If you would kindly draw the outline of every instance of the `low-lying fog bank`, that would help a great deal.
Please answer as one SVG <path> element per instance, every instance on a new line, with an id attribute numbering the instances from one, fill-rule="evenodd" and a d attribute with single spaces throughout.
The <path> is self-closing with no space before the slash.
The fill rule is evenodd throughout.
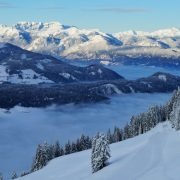
<path id="1" fill-rule="evenodd" d="M 107 131 L 108 128 L 113 128 L 115 125 L 122 126 L 129 121 L 132 115 L 137 114 L 146 110 L 152 105 L 157 104 L 162 104 L 168 100 L 171 94 L 128 94 L 126 95 L 116 96 L 112 98 L 110 102 L 106 104 L 84 105 L 80 105 L 76 106 L 72 105 L 68 105 L 59 107 L 51 107 L 43 109 L 41 108 L 28 108 L 16 107 L 8 111 L 1 109 L 0 113 L 0 170 L 5 174 L 14 171 L 21 172 L 24 170 L 29 169 L 32 161 L 32 156 L 34 155 L 37 144 L 46 141 L 50 143 L 58 140 L 62 143 L 66 142 L 69 139 L 75 139 L 83 133 L 89 135 L 94 135 L 98 131 Z"/>

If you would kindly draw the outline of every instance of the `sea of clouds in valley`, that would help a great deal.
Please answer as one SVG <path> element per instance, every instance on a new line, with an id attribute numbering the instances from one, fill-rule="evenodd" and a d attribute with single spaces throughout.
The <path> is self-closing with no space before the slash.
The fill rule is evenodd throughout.
<path id="1" fill-rule="evenodd" d="M 38 143 L 42 143 L 46 141 L 50 143 L 54 142 L 58 140 L 62 143 L 66 142 L 69 139 L 73 140 L 80 136 L 83 133 L 90 135 L 94 135 L 98 131 L 102 131 L 106 132 L 108 128 L 113 128 L 115 125 L 122 126 L 129 121 L 131 116 L 147 110 L 149 106 L 156 104 L 161 104 L 169 100 L 170 94 L 132 94 L 130 95 L 124 95 L 113 97 L 110 102 L 92 105 L 69 105 L 58 107 L 50 107 L 45 109 L 29 108 L 15 107 L 8 112 L 4 110 L 0 109 L 0 155 L 1 159 L 0 164 L 0 170 L 6 174 L 15 170 L 15 171 L 22 172 L 30 167 L 34 153 Z"/>
<path id="2" fill-rule="evenodd" d="M 33 156 L 38 143 L 42 143 L 45 141 L 52 143 L 59 139 L 61 144 L 65 143 L 68 139 L 72 140 L 77 138 L 83 133 L 92 136 L 98 131 L 107 131 L 108 128 L 112 128 L 116 125 L 119 126 L 123 126 L 130 120 L 131 116 L 147 110 L 152 105 L 165 103 L 169 98 L 171 94 L 126 94 L 128 95 L 113 96 L 110 102 L 88 105 L 67 105 L 59 107 L 55 107 L 55 106 L 43 109 L 39 108 L 28 108 L 16 107 L 8 111 L 1 109 L 0 110 L 0 172 L 7 174 L 13 171 L 21 172 L 30 168 Z M 136 79 L 136 78 L 148 76 L 158 71 L 169 72 L 176 75 L 180 75 L 178 70 L 141 66 L 132 66 L 110 65 L 109 67 L 122 75 L 128 79 Z"/>

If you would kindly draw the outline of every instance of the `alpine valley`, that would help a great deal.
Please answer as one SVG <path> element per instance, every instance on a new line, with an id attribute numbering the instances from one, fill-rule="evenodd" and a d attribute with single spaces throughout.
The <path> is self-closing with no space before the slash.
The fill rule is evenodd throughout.
<path id="1" fill-rule="evenodd" d="M 43 23 L 31 22 L 21 22 L 12 26 L 0 25 L 0 159 L 0 179 L 10 179 L 10 173 L 14 172 L 12 178 L 23 177 L 19 179 L 40 180 L 38 179 L 56 180 L 60 177 L 64 180 L 75 179 L 81 180 L 88 179 L 108 180 L 113 178 L 117 180 L 120 176 L 123 180 L 143 179 L 141 180 L 157 179 L 161 180 L 180 179 L 177 168 L 180 164 L 179 159 L 179 134 L 172 127 L 179 131 L 180 97 L 180 42 L 180 29 L 174 28 L 159 30 L 153 32 L 131 31 L 109 34 L 96 29 L 80 29 L 74 26 L 63 25 L 58 22 Z M 111 146 L 113 158 L 102 165 L 109 165 L 99 172 L 92 174 L 89 161 L 90 151 L 87 150 L 103 143 L 103 147 L 110 158 L 109 143 L 118 143 Z M 97 165 L 98 157 L 93 160 L 93 167 Z M 99 131 L 106 133 L 92 138 Z M 127 173 L 129 166 L 133 173 Z M 144 166 L 146 160 L 150 163 Z M 171 146 L 178 147 L 173 150 Z M 81 165 L 77 166 L 78 160 Z"/>
<path id="2" fill-rule="evenodd" d="M 2 84 L 0 87 L 0 94 L 1 108 L 12 108 L 17 105 L 28 107 L 45 107 L 54 104 L 63 105 L 61 104 L 78 103 L 92 103 L 107 100 L 109 99 L 110 95 L 126 93 L 155 93 L 171 92 L 180 86 L 180 77 L 175 75 L 167 74 L 169 73 L 158 72 L 148 77 L 135 80 L 127 80 L 117 73 L 99 64 L 91 65 L 84 67 L 80 67 L 69 64 L 49 55 L 44 55 L 28 51 L 7 43 L 1 43 L 0 54 L 1 61 L 0 62 L 0 83 Z"/>

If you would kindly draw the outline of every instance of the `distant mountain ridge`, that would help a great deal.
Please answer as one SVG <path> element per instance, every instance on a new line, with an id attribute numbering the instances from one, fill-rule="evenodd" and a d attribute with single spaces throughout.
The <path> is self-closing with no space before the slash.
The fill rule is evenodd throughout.
<path id="1" fill-rule="evenodd" d="M 71 65 L 53 57 L 49 55 L 45 55 L 28 51 L 8 43 L 0 43 L 0 84 L 6 83 L 19 84 L 30 84 L 53 83 L 67 83 L 82 82 L 91 81 L 106 80 L 125 79 L 119 75 L 115 72 L 100 65 L 96 64 L 85 67 L 80 67 Z"/>
<path id="2" fill-rule="evenodd" d="M 0 43 L 0 98 L 0 108 L 11 108 L 17 105 L 28 107 L 43 107 L 55 104 L 61 105 L 71 103 L 93 103 L 109 99 L 110 96 L 114 94 L 133 93 L 144 93 L 167 92 L 171 92 L 180 86 L 180 77 L 165 73 L 158 72 L 151 76 L 134 80 L 127 80 L 115 72 L 99 64 L 95 64 L 84 67 L 80 67 L 71 65 L 52 56 L 28 51 L 8 43 Z"/>
<path id="3" fill-rule="evenodd" d="M 31 51 L 49 54 L 59 57 L 59 56 L 63 57 L 67 59 L 74 59 L 93 60 L 91 59 L 107 60 L 111 61 L 118 58 L 122 59 L 125 57 L 131 58 L 152 57 L 156 57 L 176 59 L 180 59 L 180 29 L 176 28 L 167 29 L 155 31 L 150 33 L 149 32 L 135 31 L 120 32 L 115 34 L 105 33 L 95 29 L 93 30 L 80 29 L 74 26 L 69 26 L 63 25 L 58 22 L 43 23 L 29 22 L 21 22 L 10 27 L 4 25 L 0 25 L 0 42 L 8 42 L 26 49 Z"/>

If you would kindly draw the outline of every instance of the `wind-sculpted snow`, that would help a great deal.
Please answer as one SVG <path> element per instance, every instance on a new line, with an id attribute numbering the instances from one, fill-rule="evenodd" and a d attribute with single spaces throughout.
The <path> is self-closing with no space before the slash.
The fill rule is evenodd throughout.
<path id="1" fill-rule="evenodd" d="M 46 23 L 26 22 L 22 22 L 10 27 L 3 25 L 0 26 L 0 42 L 8 42 L 19 46 L 28 50 L 49 54 L 57 56 L 62 56 L 68 59 L 104 59 L 112 61 L 117 60 L 122 60 L 126 57 L 133 59 L 138 59 L 144 57 L 154 57 L 157 59 L 161 57 L 163 61 L 165 58 L 172 59 L 178 59 L 180 56 L 180 30 L 177 28 L 166 29 L 153 32 L 130 31 L 113 34 L 105 33 L 95 29 L 93 30 L 80 29 L 76 27 L 72 26 L 66 26 L 61 24 L 57 22 Z"/>
<path id="2" fill-rule="evenodd" d="M 51 180 L 61 179 L 66 180 L 103 180 L 107 179 L 108 180 L 112 179 L 115 180 L 119 179 L 128 180 L 150 180 L 154 179 L 163 180 L 170 180 L 168 179 L 179 180 L 180 178 L 179 172 L 180 158 L 179 153 L 180 149 L 179 132 L 176 132 L 172 129 L 170 124 L 167 122 L 159 125 L 147 133 L 125 141 L 111 145 L 111 154 L 112 156 L 107 167 L 96 173 L 92 174 L 91 170 L 90 159 L 90 151 L 86 151 L 58 158 L 50 162 L 46 167 L 41 170 L 29 175 L 18 179 L 21 180 L 37 180 L 41 179 L 46 180 L 52 179 Z"/>

